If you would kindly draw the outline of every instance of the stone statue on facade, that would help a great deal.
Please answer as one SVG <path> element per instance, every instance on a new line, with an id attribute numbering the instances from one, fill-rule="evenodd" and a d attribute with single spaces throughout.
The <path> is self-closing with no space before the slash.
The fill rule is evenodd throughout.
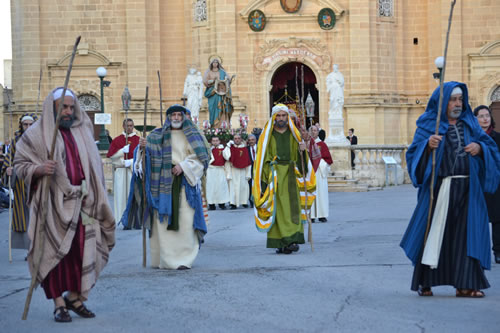
<path id="1" fill-rule="evenodd" d="M 337 64 L 333 64 L 333 71 L 327 76 L 326 81 L 327 90 L 329 94 L 329 117 L 330 113 L 334 118 L 342 118 L 342 114 L 344 102 L 344 78 L 343 74 L 339 70 Z"/>
<path id="2" fill-rule="evenodd" d="M 343 104 L 344 106 L 344 75 L 339 71 L 338 64 L 333 64 L 333 71 L 326 77 L 326 85 L 329 96 L 329 110 L 328 114 L 329 128 L 329 135 L 326 141 L 328 144 L 345 145 L 349 145 L 349 142 L 344 135 Z"/>
<path id="3" fill-rule="evenodd" d="M 203 78 L 203 83 L 206 87 L 204 95 L 208 100 L 209 119 L 211 127 L 219 127 L 224 120 L 229 125 L 233 111 L 231 87 L 232 80 L 234 79 L 234 75 L 230 78 L 222 66 L 222 61 L 220 57 L 216 56 L 212 56 L 209 60 L 209 67 L 206 71 Z"/>
<path id="4" fill-rule="evenodd" d="M 187 98 L 186 106 L 191 112 L 191 116 L 198 118 L 199 116 L 199 111 L 201 107 L 203 92 L 203 85 L 200 71 L 197 75 L 197 69 L 191 66 L 185 80 L 183 94 L 185 98 Z"/>

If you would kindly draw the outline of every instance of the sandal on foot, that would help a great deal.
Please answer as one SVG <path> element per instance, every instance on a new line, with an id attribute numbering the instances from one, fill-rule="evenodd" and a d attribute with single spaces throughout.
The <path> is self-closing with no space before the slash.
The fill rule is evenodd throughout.
<path id="1" fill-rule="evenodd" d="M 293 251 L 291 252 L 295 252 L 299 251 L 299 245 L 295 243 L 293 243 L 287 246 L 288 250 Z"/>
<path id="2" fill-rule="evenodd" d="M 291 250 L 286 247 L 284 248 L 280 248 L 276 249 L 276 253 L 279 254 L 291 254 L 292 252 Z"/>
<path id="3" fill-rule="evenodd" d="M 465 289 L 456 289 L 456 297 L 460 297 L 477 298 L 481 298 L 485 297 L 485 293 L 479 290 Z"/>
<path id="4" fill-rule="evenodd" d="M 64 300 L 66 304 L 67 309 L 72 311 L 81 317 L 86 318 L 94 318 L 95 314 L 86 307 L 84 303 L 79 300 L 78 298 L 74 300 L 70 300 L 65 296 L 64 295 Z M 73 305 L 77 302 L 78 302 L 82 303 L 78 306 Z"/>
<path id="5" fill-rule="evenodd" d="M 427 287 L 422 287 L 417 291 L 419 296 L 424 296 L 428 297 L 429 296 L 433 296 L 433 292 L 432 292 L 431 288 Z"/>
<path id="6" fill-rule="evenodd" d="M 68 311 L 65 306 L 59 306 L 61 307 L 57 307 L 54 311 L 54 320 L 57 322 L 71 322 L 72 320 L 72 319 Z"/>

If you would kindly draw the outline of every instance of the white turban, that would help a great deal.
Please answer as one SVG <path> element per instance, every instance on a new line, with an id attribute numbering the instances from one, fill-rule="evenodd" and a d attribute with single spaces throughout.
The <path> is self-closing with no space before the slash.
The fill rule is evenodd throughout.
<path id="1" fill-rule="evenodd" d="M 456 95 L 462 95 L 463 93 L 461 88 L 460 87 L 456 87 L 452 90 L 451 95 L 451 96 Z"/>
<path id="2" fill-rule="evenodd" d="M 54 100 L 59 100 L 57 99 L 61 98 L 64 88 L 60 87 L 58 88 L 57 88 L 52 92 Z M 65 93 L 65 96 L 69 96 L 73 98 L 73 99 L 77 99 L 76 98 L 72 92 L 68 89 L 67 89 Z"/>
<path id="3" fill-rule="evenodd" d="M 28 115 L 24 116 L 21 120 L 21 124 L 22 123 L 27 120 L 32 120 L 30 121 L 34 122 L 34 118 Z"/>
<path id="4" fill-rule="evenodd" d="M 277 113 L 281 111 L 283 111 L 287 112 L 287 114 L 289 113 L 288 108 L 286 105 L 282 104 L 277 104 L 272 108 L 272 112 L 271 116 L 272 116 Z"/>

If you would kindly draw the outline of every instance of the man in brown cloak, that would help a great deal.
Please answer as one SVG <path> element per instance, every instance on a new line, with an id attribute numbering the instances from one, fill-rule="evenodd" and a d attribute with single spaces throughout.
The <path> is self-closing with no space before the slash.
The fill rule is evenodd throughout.
<path id="1" fill-rule="evenodd" d="M 14 164 L 17 175 L 24 179 L 29 189 L 28 200 L 30 207 L 30 222 L 28 233 L 31 243 L 28 255 L 29 268 L 32 274 L 35 265 L 38 237 L 36 230 L 41 220 L 45 219 L 44 239 L 37 282 L 41 284 L 48 299 L 53 299 L 55 304 L 54 319 L 58 322 L 68 322 L 72 320 L 67 310 L 71 310 L 82 317 L 91 318 L 96 315 L 83 304 L 108 260 L 109 254 L 115 243 L 114 233 L 115 225 L 113 214 L 108 202 L 101 159 L 93 138 L 93 129 L 91 121 L 85 112 L 81 111 L 77 100 L 73 92 L 69 90 L 62 96 L 63 88 L 57 88 L 48 95 L 43 104 L 42 119 L 35 123 L 18 144 Z M 55 119 L 59 103 L 63 103 L 60 126 L 58 130 L 53 161 L 48 158 L 55 126 Z M 42 197 L 43 177 L 48 177 L 49 195 Z M 46 216 L 41 216 L 42 204 L 46 205 Z"/>

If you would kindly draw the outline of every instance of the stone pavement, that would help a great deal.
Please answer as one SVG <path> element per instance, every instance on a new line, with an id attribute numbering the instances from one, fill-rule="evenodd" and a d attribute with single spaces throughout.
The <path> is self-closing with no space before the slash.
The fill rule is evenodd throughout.
<path id="1" fill-rule="evenodd" d="M 23 250 L 13 250 L 14 262 L 9 265 L 7 251 L 7 212 L 0 214 L 0 332 L 62 332 L 68 329 L 74 332 L 332 332 L 499 332 L 500 266 L 495 264 L 487 275 L 492 286 L 484 299 L 457 299 L 451 287 L 434 288 L 435 297 L 419 297 L 409 289 L 413 268 L 398 245 L 416 203 L 416 191 L 409 184 L 373 192 L 347 193 L 330 193 L 330 217 L 328 223 L 313 224 L 314 253 L 308 244 L 302 245 L 299 252 L 291 255 L 276 255 L 273 250 L 265 248 L 266 236 L 255 230 L 251 209 L 242 209 L 210 212 L 209 233 L 192 270 L 186 271 L 165 271 L 141 267 L 141 232 L 117 230 L 117 244 L 111 255 L 110 261 L 92 292 L 87 304 L 98 316 L 93 319 L 82 319 L 73 314 L 73 324 L 57 324 L 52 319 L 52 302 L 46 300 L 41 288 L 35 291 L 28 320 L 20 321 L 29 282 L 29 276 Z"/>

